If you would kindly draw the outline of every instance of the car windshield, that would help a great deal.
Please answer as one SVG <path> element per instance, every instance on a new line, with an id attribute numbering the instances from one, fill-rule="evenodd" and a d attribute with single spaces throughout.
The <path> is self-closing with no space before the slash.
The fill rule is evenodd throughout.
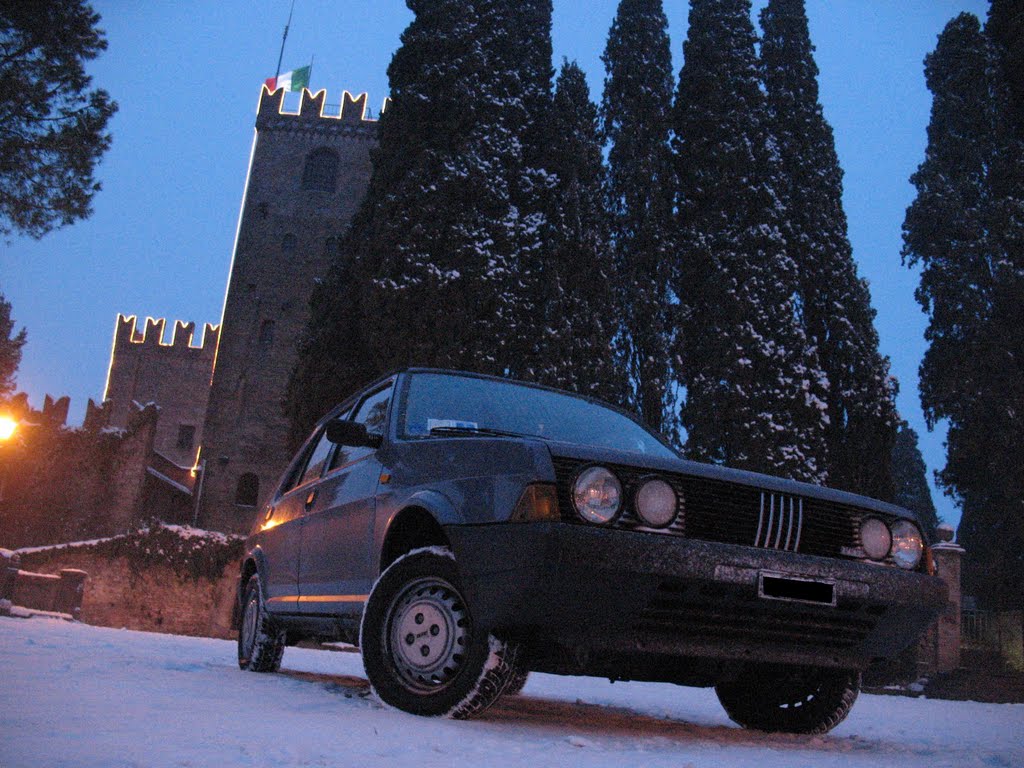
<path id="1" fill-rule="evenodd" d="M 411 376 L 400 432 L 406 437 L 424 437 L 432 435 L 506 435 L 525 436 L 671 458 L 677 455 L 649 431 L 623 414 L 601 405 L 567 394 L 504 381 L 435 373 L 416 373 Z"/>

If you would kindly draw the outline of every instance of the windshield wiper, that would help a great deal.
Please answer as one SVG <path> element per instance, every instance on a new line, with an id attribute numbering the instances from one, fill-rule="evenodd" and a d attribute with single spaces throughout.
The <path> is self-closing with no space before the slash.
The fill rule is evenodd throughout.
<path id="1" fill-rule="evenodd" d="M 448 426 L 434 426 L 429 429 L 429 434 L 434 435 L 456 435 L 471 436 L 475 435 L 486 436 L 496 436 L 530 438 L 548 440 L 549 438 L 543 436 L 495 429 L 484 427 L 454 426 L 450 425 Z"/>

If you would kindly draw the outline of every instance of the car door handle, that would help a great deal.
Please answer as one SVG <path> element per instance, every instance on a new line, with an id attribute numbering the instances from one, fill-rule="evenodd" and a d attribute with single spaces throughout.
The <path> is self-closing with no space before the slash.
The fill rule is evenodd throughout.
<path id="1" fill-rule="evenodd" d="M 305 505 L 307 509 L 313 504 L 317 495 L 318 489 L 313 488 L 309 493 L 306 499 Z"/>

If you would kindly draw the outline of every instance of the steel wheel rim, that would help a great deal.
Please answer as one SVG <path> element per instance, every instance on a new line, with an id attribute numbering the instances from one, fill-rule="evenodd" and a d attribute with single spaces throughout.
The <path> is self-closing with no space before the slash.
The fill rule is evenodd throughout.
<path id="1" fill-rule="evenodd" d="M 389 607 L 384 640 L 398 677 L 406 688 L 417 693 L 433 693 L 448 686 L 458 674 L 465 660 L 470 628 L 469 615 L 461 595 L 448 581 L 434 577 L 426 577 L 414 581 L 404 587 Z"/>
<path id="2" fill-rule="evenodd" d="M 242 648 L 245 658 L 251 657 L 252 651 L 255 643 L 258 619 L 258 602 L 256 596 L 253 596 L 246 605 L 242 628 Z"/>

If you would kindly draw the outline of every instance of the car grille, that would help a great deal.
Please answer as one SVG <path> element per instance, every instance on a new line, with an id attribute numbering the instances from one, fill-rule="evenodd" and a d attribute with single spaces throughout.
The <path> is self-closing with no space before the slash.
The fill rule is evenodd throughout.
<path id="1" fill-rule="evenodd" d="M 834 608 L 823 609 L 812 606 L 789 605 L 777 602 L 766 605 L 752 594 L 745 601 L 739 594 L 719 595 L 720 586 L 693 587 L 666 581 L 661 584 L 637 620 L 636 629 L 657 634 L 670 634 L 674 637 L 701 639 L 711 638 L 758 642 L 777 642 L 800 646 L 852 647 L 867 639 L 880 618 L 877 607 L 867 607 L 855 602 L 840 603 Z"/>
<path id="2" fill-rule="evenodd" d="M 736 483 L 680 474 L 657 472 L 618 464 L 603 464 L 616 473 L 623 485 L 626 505 L 613 526 L 630 530 L 649 530 L 632 509 L 632 496 L 641 479 L 656 475 L 673 485 L 684 513 L 669 528 L 662 531 L 695 539 L 781 550 L 839 558 L 844 548 L 858 547 L 858 523 L 863 513 L 855 507 L 795 495 L 781 494 Z M 560 508 L 572 516 L 571 486 L 579 470 L 589 462 L 555 456 L 554 463 Z"/>

